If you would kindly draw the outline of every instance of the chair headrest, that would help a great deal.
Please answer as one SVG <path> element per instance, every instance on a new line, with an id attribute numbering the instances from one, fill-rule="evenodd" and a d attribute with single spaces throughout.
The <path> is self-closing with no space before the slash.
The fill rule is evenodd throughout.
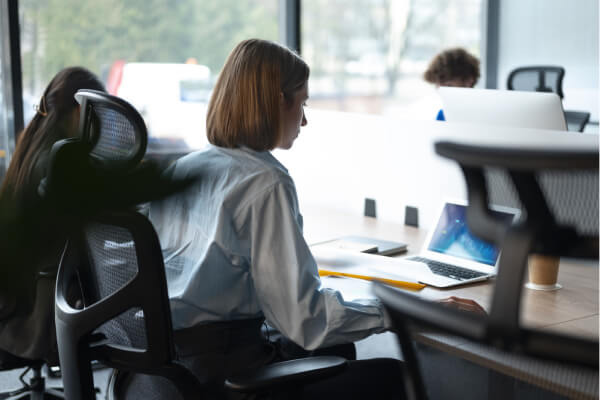
<path id="1" fill-rule="evenodd" d="M 136 166 L 144 156 L 147 144 L 147 130 L 143 119 L 134 107 L 125 100 L 100 91 L 86 90 L 78 90 L 74 97 L 81 107 L 79 131 L 80 139 L 90 145 L 89 155 L 96 168 L 112 171 L 117 170 L 127 170 Z"/>

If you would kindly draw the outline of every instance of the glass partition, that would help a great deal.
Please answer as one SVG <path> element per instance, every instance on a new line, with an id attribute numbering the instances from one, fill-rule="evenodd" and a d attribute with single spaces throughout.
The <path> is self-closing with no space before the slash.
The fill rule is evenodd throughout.
<path id="1" fill-rule="evenodd" d="M 8 21 L 7 15 L 8 13 L 6 2 L 0 3 L 0 28 L 1 36 L 0 49 L 0 184 L 4 178 L 10 159 L 10 155 L 14 147 L 14 133 L 15 129 L 13 108 L 12 103 L 11 65 L 10 48 L 10 39 Z"/>

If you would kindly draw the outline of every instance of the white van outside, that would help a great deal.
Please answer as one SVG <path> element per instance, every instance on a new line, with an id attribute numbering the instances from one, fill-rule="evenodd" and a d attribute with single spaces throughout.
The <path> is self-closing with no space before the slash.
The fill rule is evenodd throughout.
<path id="1" fill-rule="evenodd" d="M 199 149 L 206 145 L 206 112 L 212 88 L 210 70 L 207 66 L 194 64 L 156 63 L 133 63 L 115 62 L 109 74 L 107 85 L 109 92 L 123 98 L 129 102 L 140 112 L 146 123 L 149 135 L 149 150 L 164 150 L 168 149 L 187 150 Z"/>

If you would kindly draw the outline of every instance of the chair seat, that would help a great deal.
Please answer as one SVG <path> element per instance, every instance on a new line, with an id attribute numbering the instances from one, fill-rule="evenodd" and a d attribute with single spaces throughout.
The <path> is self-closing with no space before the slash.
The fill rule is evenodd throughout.
<path id="1" fill-rule="evenodd" d="M 225 386 L 231 390 L 240 392 L 251 393 L 259 392 L 266 389 L 270 389 L 284 385 L 288 387 L 298 387 L 336 374 L 342 370 L 347 366 L 347 360 L 341 357 L 333 356 L 319 356 L 307 358 L 280 362 L 263 367 L 258 370 L 234 376 L 230 378 L 225 382 Z"/>
<path id="2" fill-rule="evenodd" d="M 586 125 L 589 121 L 590 117 L 590 113 L 588 112 L 579 111 L 565 110 L 565 118 L 568 126 L 568 130 L 582 132 L 584 131 Z"/>

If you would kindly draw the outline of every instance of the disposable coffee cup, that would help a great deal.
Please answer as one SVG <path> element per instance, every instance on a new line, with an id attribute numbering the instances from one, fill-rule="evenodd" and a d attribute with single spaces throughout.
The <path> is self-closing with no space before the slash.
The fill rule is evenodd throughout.
<path id="1" fill-rule="evenodd" d="M 531 255 L 528 259 L 529 282 L 525 286 L 528 288 L 536 290 L 556 290 L 561 288 L 561 285 L 557 283 L 559 264 L 560 260 L 558 257 L 538 255 Z"/>

